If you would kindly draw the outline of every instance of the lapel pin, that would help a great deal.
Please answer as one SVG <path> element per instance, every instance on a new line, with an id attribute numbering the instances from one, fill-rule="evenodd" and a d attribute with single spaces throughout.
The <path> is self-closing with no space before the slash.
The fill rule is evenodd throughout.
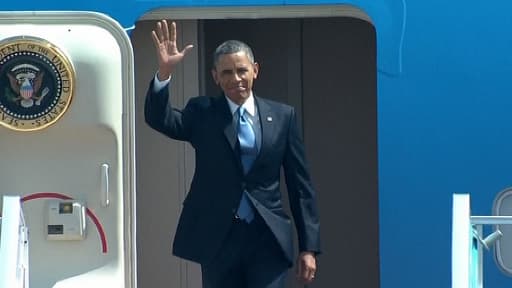
<path id="1" fill-rule="evenodd" d="M 270 116 L 268 116 L 267 119 L 268 122 L 272 122 L 272 117 Z"/>

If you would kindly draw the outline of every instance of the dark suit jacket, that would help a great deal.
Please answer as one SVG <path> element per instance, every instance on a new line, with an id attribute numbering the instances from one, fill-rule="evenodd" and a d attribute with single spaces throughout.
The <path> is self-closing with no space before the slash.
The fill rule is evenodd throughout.
<path id="1" fill-rule="evenodd" d="M 248 173 L 244 176 L 237 146 L 237 133 L 227 101 L 223 95 L 216 97 L 203 96 L 190 99 L 185 108 L 180 110 L 171 107 L 167 86 L 157 93 L 153 93 L 153 80 L 146 95 L 145 110 L 145 120 L 151 127 L 173 139 L 189 142 L 195 150 L 195 171 L 189 192 L 184 202 L 173 245 L 173 252 L 176 256 L 203 264 L 209 263 L 218 251 L 230 228 L 243 191 L 247 190 L 256 210 L 260 214 L 275 236 L 288 260 L 293 263 L 293 240 L 291 221 L 284 211 L 280 190 L 280 170 L 283 166 L 289 198 L 290 206 L 296 226 L 300 251 L 312 251 L 318 253 L 320 249 L 319 224 L 315 195 L 305 160 L 303 142 L 297 127 L 295 113 L 292 107 L 255 96 L 255 102 L 258 108 L 262 132 L 260 153 Z"/>

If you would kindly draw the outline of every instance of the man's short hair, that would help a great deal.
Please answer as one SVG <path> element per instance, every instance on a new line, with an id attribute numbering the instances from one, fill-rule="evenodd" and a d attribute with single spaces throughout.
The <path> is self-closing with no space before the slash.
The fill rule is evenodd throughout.
<path id="1" fill-rule="evenodd" d="M 238 53 L 239 52 L 244 52 L 247 56 L 250 62 L 254 64 L 254 56 L 251 48 L 246 44 L 245 43 L 238 40 L 228 40 L 219 45 L 216 49 L 213 56 L 213 62 L 214 68 L 215 68 L 221 55 Z"/>

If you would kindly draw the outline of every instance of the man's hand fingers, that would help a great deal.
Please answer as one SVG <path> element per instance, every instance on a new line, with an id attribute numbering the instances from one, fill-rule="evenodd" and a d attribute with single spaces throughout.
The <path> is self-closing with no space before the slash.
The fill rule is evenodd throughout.
<path id="1" fill-rule="evenodd" d="M 167 39 L 169 39 L 172 43 L 176 43 L 176 23 L 173 21 L 172 20 L 170 29 L 167 29 L 168 34 L 167 35 Z M 167 24 L 166 25 L 167 27 Z"/>
<path id="2" fill-rule="evenodd" d="M 162 34 L 164 41 L 169 40 L 169 26 L 167 24 L 167 20 L 162 20 Z"/>
<path id="3" fill-rule="evenodd" d="M 311 283 L 314 279 L 315 275 L 315 271 L 312 269 L 307 269 L 307 272 L 305 278 L 303 280 L 307 283 Z"/>
<path id="4" fill-rule="evenodd" d="M 151 34 L 155 47 L 159 65 L 158 77 L 160 80 L 167 79 L 174 69 L 174 68 L 193 47 L 193 45 L 188 45 L 180 52 L 177 47 L 176 43 L 177 31 L 175 21 L 168 24 L 166 20 L 161 20 L 156 23 L 156 27 Z"/>
<path id="5" fill-rule="evenodd" d="M 304 282 L 308 279 L 309 275 L 307 268 L 306 270 L 306 265 L 303 261 L 299 260 L 297 267 L 297 277 L 300 281 Z"/>
<path id="6" fill-rule="evenodd" d="M 163 37 L 162 24 L 161 22 L 157 22 L 156 32 L 157 38 L 159 40 L 159 44 L 160 43 L 164 41 Z"/>
<path id="7" fill-rule="evenodd" d="M 189 51 L 193 48 L 193 45 L 188 45 L 182 50 L 181 54 L 182 53 L 184 57 L 188 52 Z"/>
<path id="8" fill-rule="evenodd" d="M 315 274 L 316 273 L 312 270 L 304 269 L 304 268 L 299 270 L 301 271 L 297 273 L 297 276 L 298 280 L 306 284 L 310 283 L 314 280 Z"/>
<path id="9" fill-rule="evenodd" d="M 306 284 L 310 283 L 314 280 L 316 271 L 316 260 L 312 254 L 310 253 L 301 253 L 301 254 L 298 259 L 297 264 L 297 278 L 302 282 Z"/>
<path id="10" fill-rule="evenodd" d="M 156 49 L 158 50 L 159 48 L 159 44 L 160 42 L 157 35 L 155 31 L 153 30 L 151 34 L 152 34 L 153 43 L 154 43 Z"/>

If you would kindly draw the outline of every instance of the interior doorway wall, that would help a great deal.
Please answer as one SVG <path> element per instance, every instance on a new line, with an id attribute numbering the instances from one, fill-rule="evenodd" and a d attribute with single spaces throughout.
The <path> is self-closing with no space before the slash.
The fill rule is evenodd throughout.
<path id="1" fill-rule="evenodd" d="M 180 32 L 179 45 L 194 44 L 195 48 L 188 55 L 173 83 L 179 83 L 172 88 L 179 108 L 191 97 L 201 94 L 213 94 L 219 91 L 212 81 L 210 72 L 213 49 L 226 39 L 238 39 L 250 44 L 261 67 L 255 90 L 256 95 L 291 104 L 298 111 L 313 179 L 318 192 L 323 252 L 319 259 L 318 279 L 310 287 L 379 287 L 379 258 L 377 156 L 377 138 L 376 37 L 374 27 L 367 21 L 348 17 L 327 18 L 295 18 L 240 20 L 197 20 L 177 21 Z M 193 170 L 193 150 L 187 145 L 167 139 L 150 130 L 143 121 L 143 98 L 150 78 L 154 76 L 156 63 L 150 35 L 155 21 L 140 21 L 132 36 L 135 52 L 137 105 L 137 200 L 139 287 L 200 287 L 200 269 L 194 264 L 170 256 L 170 246 L 181 207 L 181 200 L 186 192 Z M 301 287 L 292 276 L 287 287 Z"/>
<path id="2" fill-rule="evenodd" d="M 321 260 L 320 274 L 322 278 L 315 287 L 329 287 L 329 283 L 335 283 L 336 279 L 348 287 L 379 287 L 379 259 L 378 202 L 377 129 L 376 49 L 375 32 L 370 23 L 352 18 L 341 18 L 337 19 L 310 19 L 304 21 L 303 40 L 303 92 L 304 130 L 307 154 L 310 155 L 312 170 L 318 187 L 325 255 Z"/>

